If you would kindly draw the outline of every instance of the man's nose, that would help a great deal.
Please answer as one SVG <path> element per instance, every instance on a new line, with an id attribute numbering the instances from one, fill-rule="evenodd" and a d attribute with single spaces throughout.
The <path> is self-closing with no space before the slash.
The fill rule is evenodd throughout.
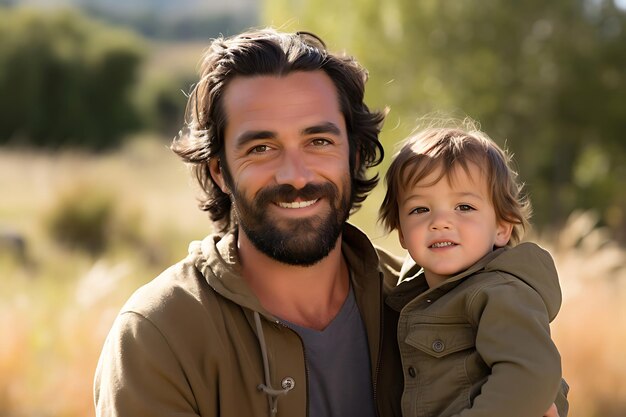
<path id="1" fill-rule="evenodd" d="M 275 175 L 277 184 L 289 184 L 298 189 L 302 188 L 313 180 L 313 173 L 305 155 L 299 150 L 290 150 L 284 149 L 280 165 Z"/>

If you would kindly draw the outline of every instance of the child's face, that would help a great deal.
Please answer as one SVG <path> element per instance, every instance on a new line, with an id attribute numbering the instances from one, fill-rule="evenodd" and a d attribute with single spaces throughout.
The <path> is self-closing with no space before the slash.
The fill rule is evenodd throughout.
<path id="1" fill-rule="evenodd" d="M 416 263 L 424 268 L 427 281 L 431 287 L 466 269 L 488 253 L 495 247 L 505 246 L 508 242 L 514 225 L 497 220 L 486 182 L 479 167 L 474 164 L 469 164 L 469 174 L 461 167 L 457 167 L 452 171 L 451 183 L 446 176 L 433 185 L 432 183 L 438 176 L 439 172 L 435 171 L 414 186 L 406 189 L 399 194 L 400 241 L 403 247 L 407 249 Z"/>

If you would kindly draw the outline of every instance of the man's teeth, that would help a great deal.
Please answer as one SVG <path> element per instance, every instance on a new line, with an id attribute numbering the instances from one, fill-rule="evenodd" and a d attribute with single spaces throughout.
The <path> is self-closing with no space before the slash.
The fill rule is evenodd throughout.
<path id="1" fill-rule="evenodd" d="M 278 205 L 283 208 L 288 208 L 292 209 L 297 208 L 302 208 L 307 207 L 312 205 L 318 201 L 318 199 L 313 200 L 298 202 L 293 202 L 289 203 L 285 202 L 279 202 Z"/>
<path id="2" fill-rule="evenodd" d="M 436 248 L 451 246 L 455 244 L 452 242 L 438 242 L 433 244 L 432 243 L 431 247 Z"/>

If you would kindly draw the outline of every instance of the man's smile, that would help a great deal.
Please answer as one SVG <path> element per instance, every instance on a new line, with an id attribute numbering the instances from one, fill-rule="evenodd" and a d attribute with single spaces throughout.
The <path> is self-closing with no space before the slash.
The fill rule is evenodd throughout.
<path id="1" fill-rule="evenodd" d="M 277 205 L 283 208 L 295 209 L 300 208 L 304 208 L 312 205 L 316 203 L 319 199 L 316 199 L 307 201 L 283 202 L 278 202 Z"/>

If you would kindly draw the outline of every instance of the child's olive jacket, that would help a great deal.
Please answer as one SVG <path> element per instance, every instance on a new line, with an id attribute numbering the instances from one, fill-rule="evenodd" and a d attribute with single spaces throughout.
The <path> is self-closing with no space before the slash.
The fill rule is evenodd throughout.
<path id="1" fill-rule="evenodd" d="M 561 295 L 556 268 L 549 253 L 532 243 L 524 243 L 512 248 L 500 248 L 489 254 L 467 270 L 445 281 L 439 286 L 429 289 L 424 277 L 416 266 L 407 276 L 413 277 L 401 283 L 387 299 L 387 304 L 399 313 L 397 333 L 405 383 L 402 399 L 402 413 L 404 417 L 468 417 L 489 416 L 524 417 L 541 416 L 557 398 L 561 382 L 561 368 L 560 355 L 551 339 L 549 324 L 557 314 L 561 303 Z M 561 393 L 562 404 L 557 400 L 561 417 L 567 414 L 567 404 Z"/>

